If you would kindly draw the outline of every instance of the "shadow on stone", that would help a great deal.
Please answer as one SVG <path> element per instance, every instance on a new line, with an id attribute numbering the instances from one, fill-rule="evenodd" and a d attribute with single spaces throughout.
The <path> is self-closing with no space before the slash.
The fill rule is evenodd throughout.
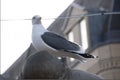
<path id="1" fill-rule="evenodd" d="M 36 54 L 29 57 L 26 61 L 24 65 L 24 66 L 21 76 L 22 79 L 57 79 L 63 75 L 61 74 L 64 74 L 66 69 L 64 65 L 56 58 L 52 56 L 47 52 L 46 51 L 42 51 L 37 53 Z"/>

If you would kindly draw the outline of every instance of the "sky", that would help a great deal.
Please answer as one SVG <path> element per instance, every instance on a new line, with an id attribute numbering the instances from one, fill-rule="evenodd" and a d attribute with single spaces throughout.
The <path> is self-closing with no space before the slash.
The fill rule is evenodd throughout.
<path id="1" fill-rule="evenodd" d="M 41 16 L 43 20 L 42 21 L 43 27 L 44 25 L 46 29 L 54 20 L 53 19 L 45 20 L 43 19 L 50 18 L 55 18 L 61 14 L 73 1 L 74 0 L 1 0 L 1 19 L 4 20 L 9 20 L 7 21 L 1 21 L 1 73 L 4 73 L 22 54 L 29 46 L 31 42 L 31 35 L 32 27 L 31 20 L 22 20 L 25 19 L 30 19 L 35 15 L 39 15 Z M 15 21 L 11 21 L 11 19 L 13 20 Z"/>

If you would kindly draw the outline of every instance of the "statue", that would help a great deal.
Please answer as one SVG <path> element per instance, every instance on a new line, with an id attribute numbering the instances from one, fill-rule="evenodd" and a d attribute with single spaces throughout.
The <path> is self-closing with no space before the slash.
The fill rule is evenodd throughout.
<path id="1" fill-rule="evenodd" d="M 69 68 L 65 65 L 58 59 L 55 57 L 51 55 L 46 51 L 36 52 L 34 48 L 33 48 L 31 44 L 30 46 L 25 52 L 11 67 L 2 75 L 5 79 L 10 80 L 21 80 L 28 79 L 26 80 L 37 79 L 41 80 L 46 79 L 50 79 L 65 80 L 63 79 L 68 80 L 102 80 L 102 78 L 97 76 L 97 75 L 82 71 L 78 70 L 73 70 Z"/>

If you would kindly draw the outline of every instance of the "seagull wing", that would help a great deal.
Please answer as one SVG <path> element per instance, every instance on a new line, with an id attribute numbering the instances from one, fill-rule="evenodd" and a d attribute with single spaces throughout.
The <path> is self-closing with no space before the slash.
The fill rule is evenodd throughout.
<path id="1" fill-rule="evenodd" d="M 41 36 L 44 42 L 51 47 L 58 50 L 62 50 L 71 51 L 71 52 L 74 51 L 80 51 L 80 46 L 72 42 L 71 42 L 64 38 L 59 35 L 56 34 L 51 32 L 46 32 Z"/>
<path id="2" fill-rule="evenodd" d="M 72 42 L 71 42 L 64 38 L 59 35 L 58 35 L 54 33 L 49 32 L 45 32 L 41 37 L 46 44 L 51 47 L 57 50 L 68 52 L 70 52 L 69 56 L 80 60 L 80 61 L 85 62 L 86 61 L 85 58 L 96 58 L 94 56 L 90 54 L 86 54 L 82 48 L 82 47 Z M 72 54 L 73 53 L 75 54 Z"/>

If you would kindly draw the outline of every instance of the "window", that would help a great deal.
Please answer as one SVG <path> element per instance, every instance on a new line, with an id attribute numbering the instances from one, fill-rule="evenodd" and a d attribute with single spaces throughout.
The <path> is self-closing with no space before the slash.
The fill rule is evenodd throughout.
<path id="1" fill-rule="evenodd" d="M 87 31 L 86 20 L 84 19 L 80 22 L 80 26 L 81 38 L 82 47 L 86 50 L 88 47 L 88 38 Z"/>
<path id="2" fill-rule="evenodd" d="M 72 31 L 68 34 L 68 40 L 72 42 L 74 42 L 74 35 Z"/>

